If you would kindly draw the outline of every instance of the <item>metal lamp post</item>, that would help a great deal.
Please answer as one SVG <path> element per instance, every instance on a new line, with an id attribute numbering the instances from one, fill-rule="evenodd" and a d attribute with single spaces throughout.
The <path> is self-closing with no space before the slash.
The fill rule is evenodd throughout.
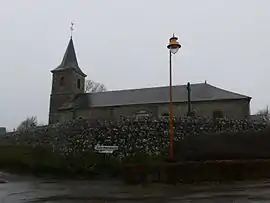
<path id="1" fill-rule="evenodd" d="M 173 33 L 173 36 L 169 39 L 169 43 L 167 46 L 167 47 L 169 50 L 169 79 L 170 101 L 170 159 L 172 162 L 173 158 L 173 116 L 172 99 L 172 54 L 176 54 L 177 52 L 181 47 L 181 46 L 178 41 L 178 39 Z"/>

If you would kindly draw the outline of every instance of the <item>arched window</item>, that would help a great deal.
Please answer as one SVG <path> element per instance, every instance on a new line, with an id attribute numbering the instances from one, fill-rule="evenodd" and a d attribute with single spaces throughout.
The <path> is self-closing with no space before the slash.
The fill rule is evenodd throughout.
<path id="1" fill-rule="evenodd" d="M 81 83 L 80 79 L 77 79 L 77 88 L 80 89 L 81 87 Z"/>
<path id="2" fill-rule="evenodd" d="M 162 117 L 169 117 L 169 113 L 164 113 L 163 112 Z"/>
<path id="3" fill-rule="evenodd" d="M 213 110 L 213 119 L 223 118 L 224 116 L 223 117 L 223 112 L 219 110 L 215 110 L 214 112 Z"/>
<path id="4" fill-rule="evenodd" d="M 139 111 L 135 113 L 135 117 L 138 119 L 148 117 L 152 116 L 151 115 L 149 112 L 142 110 L 140 111 Z"/>
<path id="5" fill-rule="evenodd" d="M 60 86 L 64 86 L 65 80 L 64 82 L 64 77 L 62 75 L 60 78 Z"/>

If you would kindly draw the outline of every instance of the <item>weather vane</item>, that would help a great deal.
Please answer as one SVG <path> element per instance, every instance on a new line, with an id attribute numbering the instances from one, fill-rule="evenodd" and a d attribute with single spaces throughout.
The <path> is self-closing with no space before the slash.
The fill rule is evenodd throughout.
<path id="1" fill-rule="evenodd" d="M 74 23 L 72 21 L 71 24 L 70 28 L 71 34 L 71 39 L 73 34 L 74 28 Z"/>

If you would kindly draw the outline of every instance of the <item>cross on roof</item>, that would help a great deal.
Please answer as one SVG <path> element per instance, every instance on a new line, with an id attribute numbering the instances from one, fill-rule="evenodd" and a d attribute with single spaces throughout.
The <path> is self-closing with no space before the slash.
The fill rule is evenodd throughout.
<path id="1" fill-rule="evenodd" d="M 70 29 L 71 33 L 71 37 L 72 39 L 72 35 L 74 30 L 74 23 L 72 21 L 71 24 Z"/>

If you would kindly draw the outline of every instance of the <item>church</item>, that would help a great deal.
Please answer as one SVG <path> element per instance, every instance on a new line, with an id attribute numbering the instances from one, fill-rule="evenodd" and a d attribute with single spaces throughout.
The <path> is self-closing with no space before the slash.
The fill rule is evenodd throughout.
<path id="1" fill-rule="evenodd" d="M 52 75 L 52 85 L 50 98 L 49 119 L 49 124 L 67 121 L 78 118 L 107 119 L 117 119 L 122 116 L 152 116 L 156 118 L 169 115 L 169 87 L 165 86 L 149 88 L 120 90 L 92 93 L 85 93 L 85 83 L 86 75 L 79 66 L 77 59 L 72 37 L 71 36 L 62 61 L 60 65 L 51 71 Z M 192 109 L 196 116 L 208 117 L 212 118 L 214 116 L 225 117 L 231 119 L 248 119 L 250 116 L 250 105 L 251 97 L 219 88 L 205 82 L 190 85 L 190 103 Z M 188 107 L 188 93 L 186 85 L 178 85 L 172 87 L 173 99 L 173 116 L 178 117 L 187 115 Z"/>

